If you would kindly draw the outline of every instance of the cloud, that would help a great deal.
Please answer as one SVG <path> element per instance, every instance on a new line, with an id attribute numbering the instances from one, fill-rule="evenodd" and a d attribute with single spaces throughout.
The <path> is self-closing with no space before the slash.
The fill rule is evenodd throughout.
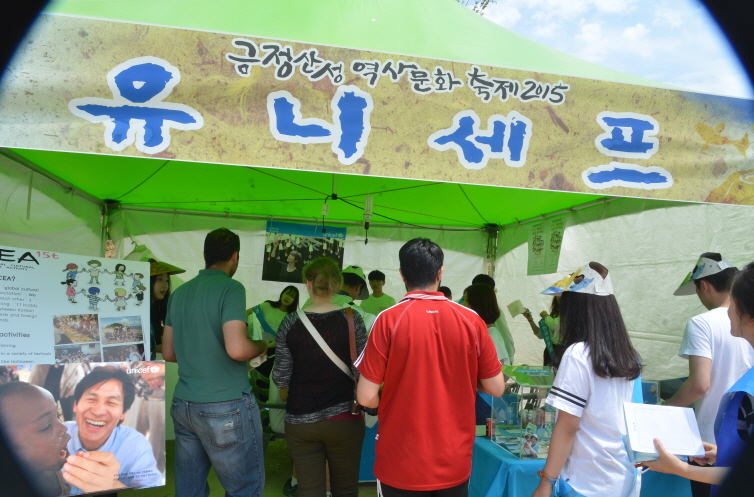
<path id="1" fill-rule="evenodd" d="M 672 9 L 666 6 L 659 6 L 655 12 L 655 19 L 653 20 L 653 24 L 666 27 L 677 28 L 681 27 L 683 24 L 683 17 L 680 11 L 676 9 Z"/>
<path id="2" fill-rule="evenodd" d="M 594 7 L 600 12 L 614 14 L 626 14 L 633 11 L 638 0 L 592 0 Z M 568 1 L 563 3 L 568 4 Z"/>
<path id="3" fill-rule="evenodd" d="M 554 36 L 559 32 L 560 27 L 559 23 L 551 22 L 549 23 L 535 26 L 533 30 L 534 35 L 538 38 L 550 38 Z"/>
<path id="4" fill-rule="evenodd" d="M 484 16 L 488 19 L 503 27 L 510 29 L 522 18 L 520 11 L 514 6 L 508 3 L 501 3 L 489 4 L 485 10 Z"/>
<path id="5" fill-rule="evenodd" d="M 576 55 L 586 60 L 593 62 L 601 62 L 607 55 L 609 50 L 605 41 L 605 35 L 600 22 L 583 24 L 580 31 L 574 38 L 580 42 L 580 48 Z"/>

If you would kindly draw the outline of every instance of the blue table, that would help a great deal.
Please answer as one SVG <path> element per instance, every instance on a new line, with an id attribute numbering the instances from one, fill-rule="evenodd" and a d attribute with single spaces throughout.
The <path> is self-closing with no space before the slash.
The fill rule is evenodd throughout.
<path id="1" fill-rule="evenodd" d="M 469 497 L 530 497 L 540 480 L 536 473 L 544 467 L 545 459 L 520 460 L 486 438 L 478 436 L 475 441 L 469 492 Z M 691 497 L 689 481 L 676 476 L 652 472 L 648 472 L 642 475 L 641 497 Z"/>

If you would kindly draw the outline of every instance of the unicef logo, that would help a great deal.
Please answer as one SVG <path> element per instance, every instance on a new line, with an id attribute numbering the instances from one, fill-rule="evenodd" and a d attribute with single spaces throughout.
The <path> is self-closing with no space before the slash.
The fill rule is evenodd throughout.
<path id="1" fill-rule="evenodd" d="M 128 368 L 127 371 L 128 374 L 133 374 L 154 373 L 159 373 L 160 371 L 160 367 L 155 365 L 150 366 L 142 368 Z"/>

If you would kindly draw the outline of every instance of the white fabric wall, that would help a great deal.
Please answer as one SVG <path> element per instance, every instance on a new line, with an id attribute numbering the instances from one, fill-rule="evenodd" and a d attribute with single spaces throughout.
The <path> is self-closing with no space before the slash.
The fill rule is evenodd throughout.
<path id="1" fill-rule="evenodd" d="M 626 199 L 569 215 L 557 274 L 538 276 L 526 276 L 528 227 L 509 228 L 501 233 L 495 274 L 499 302 L 503 308 L 516 344 L 516 363 L 541 364 L 544 342 L 535 338 L 523 315 L 512 319 L 505 306 L 517 298 L 537 316 L 540 311 L 549 309 L 551 298 L 539 294 L 543 289 L 590 261 L 600 262 L 610 270 L 616 295 L 630 335 L 646 366 L 643 378 L 658 380 L 688 375 L 688 363 L 677 355 L 687 319 L 706 310 L 695 296 L 673 297 L 673 293 L 704 251 L 719 252 L 739 268 L 754 259 L 754 238 L 751 233 L 754 208 L 745 206 L 677 203 L 632 199 Z"/>
<path id="2" fill-rule="evenodd" d="M 1 155 L 0 157 L 0 245 L 84 255 L 101 255 L 101 223 L 100 206 L 62 187 L 58 184 Z M 30 178 L 32 183 L 31 207 L 27 214 Z"/>
<path id="3" fill-rule="evenodd" d="M 235 278 L 246 286 L 248 307 L 269 299 L 276 300 L 286 283 L 261 281 L 266 222 L 261 220 L 244 220 L 196 215 L 155 213 L 142 211 L 125 210 L 111 217 L 110 233 L 116 243 L 116 258 L 124 257 L 135 248 L 133 241 L 147 246 L 157 258 L 186 269 L 187 273 L 174 277 L 174 285 L 189 279 L 204 267 L 202 255 L 204 237 L 210 230 L 225 227 L 238 233 L 241 239 L 239 268 Z M 408 228 L 369 228 L 369 243 L 365 246 L 363 227 L 348 228 L 344 254 L 344 266 L 361 265 L 366 273 L 377 268 L 386 274 L 385 292 L 399 300 L 406 292 L 398 271 L 398 249 L 407 241 L 416 237 L 427 237 L 439 244 L 445 252 L 445 268 L 443 284 L 462 290 L 473 275 L 484 271 L 485 236 L 482 232 L 433 230 Z M 307 295 L 303 283 L 299 288 Z"/>

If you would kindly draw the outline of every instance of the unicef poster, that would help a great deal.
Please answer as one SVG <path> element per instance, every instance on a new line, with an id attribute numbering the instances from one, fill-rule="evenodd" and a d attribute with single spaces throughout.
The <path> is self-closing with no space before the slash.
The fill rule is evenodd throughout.
<path id="1" fill-rule="evenodd" d="M 0 245 L 0 364 L 55 364 L 109 361 L 115 362 L 144 360 L 150 353 L 149 326 L 149 308 L 150 296 L 148 263 L 60 253 Z"/>
<path id="2" fill-rule="evenodd" d="M 40 496 L 62 496 L 160 486 L 165 484 L 165 362 L 137 362 L 48 364 L 0 366 L 12 371 L 12 375 L 0 376 L 0 433 L 26 480 Z"/>

